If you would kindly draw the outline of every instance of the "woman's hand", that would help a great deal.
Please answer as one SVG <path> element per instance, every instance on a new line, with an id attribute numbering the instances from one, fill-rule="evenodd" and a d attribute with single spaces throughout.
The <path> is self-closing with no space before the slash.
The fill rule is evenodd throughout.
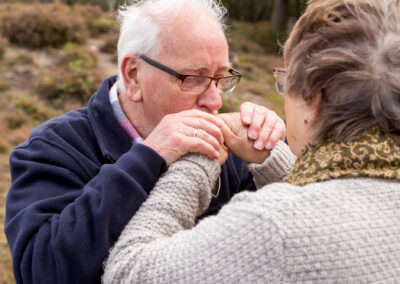
<path id="1" fill-rule="evenodd" d="M 259 105 L 250 102 L 246 102 L 241 105 L 240 110 L 240 114 L 242 123 L 248 127 L 248 137 L 254 141 L 254 148 L 261 150 L 265 148 L 265 149 L 270 150 L 274 147 L 279 140 L 284 140 L 286 133 L 286 128 L 285 124 L 281 118 L 274 112 L 263 106 Z"/>
<path id="2" fill-rule="evenodd" d="M 219 114 L 219 116 L 225 123 L 221 129 L 224 136 L 225 145 L 237 156 L 241 159 L 248 163 L 262 163 L 269 155 L 270 151 L 265 149 L 261 150 L 254 149 L 254 140 L 248 139 L 248 127 L 243 124 L 241 120 L 240 113 L 225 113 L 223 114 Z"/>
<path id="3" fill-rule="evenodd" d="M 220 166 L 225 163 L 228 157 L 229 152 L 229 148 L 224 144 L 220 144 L 220 155 L 217 159 L 218 162 Z"/>

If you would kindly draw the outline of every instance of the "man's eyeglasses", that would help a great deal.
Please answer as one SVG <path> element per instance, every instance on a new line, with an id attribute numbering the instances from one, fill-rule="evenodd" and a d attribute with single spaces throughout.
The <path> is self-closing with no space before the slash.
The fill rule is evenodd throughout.
<path id="1" fill-rule="evenodd" d="M 286 78 L 286 70 L 284 69 L 278 68 L 274 68 L 273 71 L 274 80 L 275 84 L 276 91 L 281 95 L 284 95 L 284 91 Z"/>
<path id="2" fill-rule="evenodd" d="M 212 81 L 216 81 L 216 86 L 225 93 L 228 93 L 233 91 L 240 80 L 241 76 L 240 72 L 237 71 L 231 68 L 227 71 L 231 74 L 227 76 L 215 77 L 206 76 L 198 75 L 183 75 L 164 65 L 141 54 L 140 58 L 149 64 L 175 77 L 181 81 L 181 90 L 188 94 L 193 95 L 197 95 L 201 94 L 207 90 L 211 84 Z"/>

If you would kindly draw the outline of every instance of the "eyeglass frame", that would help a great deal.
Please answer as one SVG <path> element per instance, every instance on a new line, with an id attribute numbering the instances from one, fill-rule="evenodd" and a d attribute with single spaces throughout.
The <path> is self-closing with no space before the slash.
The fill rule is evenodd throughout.
<path id="1" fill-rule="evenodd" d="M 285 74 L 286 74 L 286 69 L 282 68 L 273 68 L 273 73 L 275 88 L 278 94 L 284 96 L 284 93 L 279 91 L 279 89 L 277 85 L 278 84 L 277 79 L 278 73 Z"/>
<path id="2" fill-rule="evenodd" d="M 275 87 L 278 94 L 283 96 L 285 95 L 284 92 L 280 92 L 278 87 L 277 84 L 277 74 L 280 73 L 286 74 L 286 69 L 284 68 L 273 68 L 273 74 Z M 326 89 L 324 88 L 321 89 L 322 99 L 325 100 L 326 100 Z"/>
<path id="3" fill-rule="evenodd" d="M 200 93 L 196 95 L 198 95 L 205 92 L 210 86 L 212 81 L 216 81 L 216 86 L 218 86 L 218 83 L 220 79 L 231 77 L 238 77 L 238 81 L 236 83 L 231 89 L 232 90 L 228 91 L 223 93 L 227 93 L 232 92 L 240 81 L 241 77 L 241 73 L 233 68 L 231 68 L 227 71 L 233 76 L 224 76 L 214 77 L 202 75 L 189 75 L 181 74 L 170 68 L 152 59 L 151 59 L 144 55 L 139 55 L 139 58 L 143 60 L 147 63 L 171 75 L 180 80 L 182 80 L 181 81 L 183 85 L 184 81 L 187 77 L 201 77 L 211 79 L 210 84 Z"/>

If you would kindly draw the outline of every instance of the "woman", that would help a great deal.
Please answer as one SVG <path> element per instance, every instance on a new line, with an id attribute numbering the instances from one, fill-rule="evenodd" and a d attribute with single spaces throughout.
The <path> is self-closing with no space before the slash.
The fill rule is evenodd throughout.
<path id="1" fill-rule="evenodd" d="M 219 174 L 219 164 L 200 155 L 190 155 L 171 165 L 166 175 L 160 179 L 147 200 L 127 226 L 111 252 L 105 267 L 104 282 L 174 283 L 271 282 L 395 282 L 400 278 L 400 6 L 398 0 L 321 0 L 311 2 L 306 11 L 296 24 L 284 48 L 285 70 L 275 70 L 278 90 L 285 93 L 285 109 L 287 120 L 287 137 L 290 148 L 297 156 L 297 161 L 284 143 L 279 143 L 263 163 L 249 165 L 257 185 L 264 186 L 256 192 L 239 194 L 215 216 L 204 219 L 195 226 L 196 217 L 206 209 L 211 199 L 211 190 Z M 235 141 L 232 133 L 225 131 L 225 142 Z"/>

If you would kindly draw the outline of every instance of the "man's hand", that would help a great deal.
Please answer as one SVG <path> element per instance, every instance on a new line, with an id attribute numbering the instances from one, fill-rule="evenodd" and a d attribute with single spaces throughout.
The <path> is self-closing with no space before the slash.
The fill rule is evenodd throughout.
<path id="1" fill-rule="evenodd" d="M 204 154 L 213 159 L 217 159 L 220 155 L 220 144 L 223 144 L 224 140 L 221 130 L 223 123 L 217 116 L 198 110 L 188 110 L 179 113 L 166 115 L 157 126 L 143 142 L 143 144 L 151 148 L 164 158 L 168 166 L 169 165 L 184 155 L 190 152 L 196 152 Z"/>
<path id="2" fill-rule="evenodd" d="M 255 140 L 254 144 L 254 148 L 259 150 L 264 149 L 271 150 L 280 139 L 284 140 L 286 133 L 286 128 L 284 123 L 282 119 L 274 112 L 270 110 L 265 107 L 248 102 L 246 102 L 241 105 L 240 110 L 242 123 L 247 126 L 249 126 L 248 131 L 248 137 L 253 140 Z"/>

